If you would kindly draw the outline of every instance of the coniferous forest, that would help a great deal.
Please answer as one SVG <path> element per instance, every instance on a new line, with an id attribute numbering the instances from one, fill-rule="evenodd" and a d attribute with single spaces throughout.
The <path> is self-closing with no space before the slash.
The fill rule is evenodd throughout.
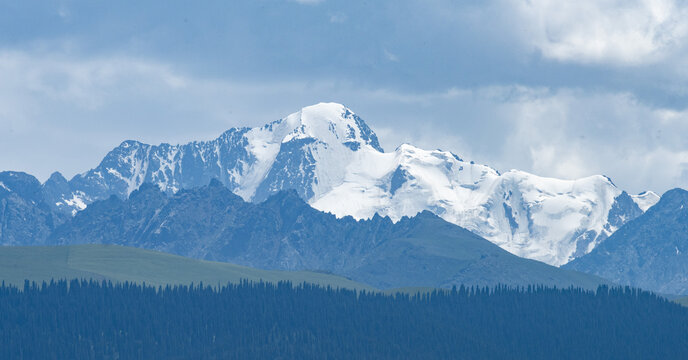
<path id="1" fill-rule="evenodd" d="M 129 283 L 114 283 L 73 280 L 38 284 L 27 282 L 22 289 L 3 284 L 0 288 L 0 359 L 156 359 L 195 358 L 199 359 L 256 358 L 283 359 L 374 359 L 389 358 L 440 359 L 501 358 L 532 359 L 570 358 L 583 359 L 672 359 L 688 353 L 688 310 L 653 294 L 634 289 L 601 287 L 596 291 L 534 287 L 457 288 L 429 293 L 387 295 L 375 292 L 361 292 L 286 283 L 244 283 L 214 289 L 203 285 L 156 288 Z"/>

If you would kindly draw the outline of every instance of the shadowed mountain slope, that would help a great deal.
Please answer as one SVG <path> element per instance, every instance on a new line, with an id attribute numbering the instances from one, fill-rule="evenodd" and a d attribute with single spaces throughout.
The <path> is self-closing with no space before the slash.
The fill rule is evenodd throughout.
<path id="1" fill-rule="evenodd" d="M 566 268 L 585 272 L 603 277 L 619 284 L 630 285 L 667 294 L 688 294 L 688 190 L 674 189 L 664 193 L 659 202 L 642 215 L 624 226 L 589 254 L 566 265 Z"/>
<path id="2" fill-rule="evenodd" d="M 395 222 L 377 215 L 370 220 L 356 220 L 350 217 L 338 219 L 333 215 L 317 211 L 304 202 L 296 192 L 280 192 L 259 204 L 246 202 L 216 181 L 211 181 L 210 185 L 168 196 L 156 186 L 147 184 L 134 191 L 126 201 L 114 196 L 106 200 L 95 202 L 68 222 L 57 228 L 48 240 L 50 244 L 61 245 L 95 243 L 124 245 L 156 250 L 201 259 L 230 262 L 258 268 L 280 270 L 316 270 L 342 275 L 378 288 L 389 288 L 417 286 L 448 287 L 461 284 L 478 285 L 508 284 L 513 285 L 541 284 L 593 288 L 605 281 L 592 276 L 556 268 L 537 261 L 520 258 L 505 251 L 483 238 L 427 212 Z"/>

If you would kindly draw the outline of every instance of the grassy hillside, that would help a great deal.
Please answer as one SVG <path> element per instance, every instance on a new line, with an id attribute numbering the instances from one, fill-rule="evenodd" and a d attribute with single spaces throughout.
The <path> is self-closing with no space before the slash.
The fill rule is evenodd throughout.
<path id="1" fill-rule="evenodd" d="M 296 283 L 306 282 L 344 288 L 374 290 L 370 287 L 335 275 L 304 271 L 272 271 L 256 269 L 232 264 L 198 260 L 149 250 L 113 245 L 75 245 L 71 246 L 26 246 L 16 247 L 10 246 L 0 247 L 0 281 L 21 286 L 25 279 L 38 282 L 53 279 L 85 278 L 90 279 L 107 279 L 115 281 L 131 281 L 153 285 L 202 283 L 211 285 L 224 284 L 228 282 L 237 282 L 243 279 L 255 281 L 261 280 L 271 282 L 286 280 Z"/>

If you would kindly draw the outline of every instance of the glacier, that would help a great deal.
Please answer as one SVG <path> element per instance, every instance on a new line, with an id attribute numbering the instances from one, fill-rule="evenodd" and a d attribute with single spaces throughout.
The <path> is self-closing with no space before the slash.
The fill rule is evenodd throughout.
<path id="1" fill-rule="evenodd" d="M 152 183 L 168 194 L 205 185 L 215 178 L 246 201 L 259 202 L 282 190 L 294 190 L 313 207 L 340 217 L 351 216 L 357 219 L 367 219 L 379 214 L 395 221 L 429 210 L 448 221 L 468 229 L 516 255 L 559 266 L 588 253 L 625 223 L 640 215 L 658 200 L 656 194 L 649 192 L 631 196 L 615 186 L 609 178 L 600 175 L 574 180 L 565 180 L 543 177 L 516 170 L 501 173 L 493 168 L 467 161 L 448 151 L 421 149 L 405 143 L 388 153 L 383 150 L 376 135 L 361 118 L 345 106 L 335 103 L 320 103 L 303 109 L 284 118 L 256 128 L 232 128 L 211 141 L 198 141 L 180 145 L 151 145 L 129 140 L 109 152 L 97 167 L 77 175 L 68 181 L 57 172 L 43 184 L 55 209 L 72 215 L 94 201 L 112 196 L 126 197 L 144 183 Z"/>

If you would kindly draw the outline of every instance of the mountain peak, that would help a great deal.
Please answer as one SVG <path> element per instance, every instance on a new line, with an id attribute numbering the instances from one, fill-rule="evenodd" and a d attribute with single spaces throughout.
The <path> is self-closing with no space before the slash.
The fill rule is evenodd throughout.
<path id="1" fill-rule="evenodd" d="M 636 204 L 640 207 L 643 212 L 647 211 L 651 207 L 655 205 L 659 200 L 660 196 L 655 193 L 651 191 L 644 191 L 637 195 L 631 195 L 631 197 Z"/>
<path id="2" fill-rule="evenodd" d="M 663 209 L 673 211 L 681 209 L 688 208 L 688 191 L 680 188 L 675 188 L 667 191 L 663 194 L 657 203 L 656 206 L 657 209 Z"/>
<path id="3" fill-rule="evenodd" d="M 4 171 L 0 173 L 0 191 L 9 193 L 10 192 L 17 193 L 19 196 L 39 202 L 41 198 L 41 189 L 40 182 L 34 177 L 24 172 L 14 171 Z"/>
<path id="4" fill-rule="evenodd" d="M 337 103 L 319 103 L 303 108 L 299 111 L 288 116 L 282 120 L 293 130 L 285 136 L 282 142 L 288 142 L 297 139 L 312 138 L 327 143 L 341 143 L 353 150 L 358 150 L 361 146 L 368 145 L 380 152 L 384 152 L 379 143 L 377 136 L 360 117 L 344 105 Z"/>
<path id="5" fill-rule="evenodd" d="M 336 115 L 343 113 L 345 111 L 351 111 L 344 105 L 339 103 L 333 102 L 319 102 L 319 103 L 308 106 L 302 108 L 301 111 L 305 113 L 309 112 L 328 113 Z"/>
<path id="6" fill-rule="evenodd" d="M 35 189 L 40 187 L 39 181 L 33 176 L 24 172 L 16 171 L 4 171 L 0 173 L 0 180 L 7 186 L 14 188 L 30 188 Z"/>
<path id="7" fill-rule="evenodd" d="M 52 183 L 53 185 L 57 185 L 62 186 L 68 183 L 68 180 L 59 172 L 53 172 L 45 183 L 45 184 Z"/>

